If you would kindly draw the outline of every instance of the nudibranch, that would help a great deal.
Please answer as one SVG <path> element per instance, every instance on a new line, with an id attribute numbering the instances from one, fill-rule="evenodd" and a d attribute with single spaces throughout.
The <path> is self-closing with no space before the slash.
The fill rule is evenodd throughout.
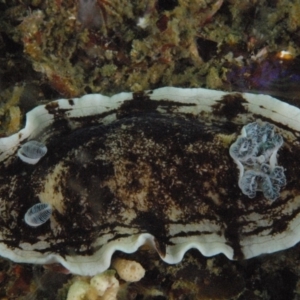
<path id="1" fill-rule="evenodd" d="M 186 89 L 166 87 L 150 91 L 135 93 L 122 93 L 109 97 L 98 94 L 85 95 L 81 98 L 57 100 L 38 107 L 27 113 L 26 126 L 14 135 L 0 139 L 0 254 L 16 262 L 44 264 L 58 262 L 74 273 L 84 275 L 93 275 L 109 268 L 112 254 L 116 251 L 132 253 L 145 244 L 152 246 L 164 261 L 171 264 L 178 263 L 189 249 L 196 248 L 206 257 L 222 253 L 230 259 L 244 259 L 289 248 L 300 241 L 300 143 L 300 109 L 266 95 L 257 95 L 246 93 L 229 93 L 204 89 Z M 20 151 L 39 160 L 33 164 L 20 158 Z"/>

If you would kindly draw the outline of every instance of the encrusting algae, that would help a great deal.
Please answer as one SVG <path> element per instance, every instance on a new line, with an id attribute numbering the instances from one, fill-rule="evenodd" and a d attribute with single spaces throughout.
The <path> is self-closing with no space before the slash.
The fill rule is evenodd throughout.
<path id="1" fill-rule="evenodd" d="M 160 1 L 156 0 L 132 1 L 117 0 L 113 1 L 103 0 L 79 1 L 67 0 L 65 1 L 45 1 L 29 5 L 30 9 L 24 14 L 26 7 L 18 6 L 19 10 L 6 9 L 5 27 L 14 40 L 24 46 L 24 53 L 35 71 L 44 76 L 44 80 L 64 97 L 72 97 L 91 92 L 99 92 L 111 94 L 125 90 L 138 91 L 161 86 L 172 85 L 190 87 L 205 86 L 211 88 L 222 88 L 221 82 L 226 83 L 226 73 L 231 69 L 230 65 L 247 64 L 251 55 L 267 46 L 267 54 L 289 49 L 297 56 L 299 52 L 296 39 L 287 40 L 286 31 L 292 33 L 299 29 L 299 20 L 294 17 L 298 5 L 297 1 L 279 1 L 269 7 L 265 1 L 249 1 L 243 5 L 238 1 L 205 0 L 199 1 Z M 13 27 L 11 21 L 18 21 L 20 25 Z M 231 60 L 224 59 L 229 53 L 233 54 Z M 286 13 L 288 22 L 281 18 Z M 248 21 L 248 26 L 243 28 Z"/>

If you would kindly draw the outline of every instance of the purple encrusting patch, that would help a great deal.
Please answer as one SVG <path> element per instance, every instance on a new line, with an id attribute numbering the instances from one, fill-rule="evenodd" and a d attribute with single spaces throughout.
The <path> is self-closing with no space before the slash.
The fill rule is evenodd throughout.
<path id="1" fill-rule="evenodd" d="M 82 24 L 84 27 L 93 28 L 98 28 L 102 25 L 102 21 L 100 9 L 97 3 L 97 0 L 78 0 L 78 19 Z"/>
<path id="2" fill-rule="evenodd" d="M 256 61 L 242 67 L 238 66 L 232 68 L 227 74 L 227 79 L 234 88 L 242 91 L 253 90 L 260 90 L 260 91 L 272 89 L 279 90 L 283 90 L 287 89 L 292 84 L 296 84 L 300 83 L 300 72 L 299 68 L 294 65 L 287 62 L 285 62 L 275 59 L 271 58 L 261 62 Z"/>

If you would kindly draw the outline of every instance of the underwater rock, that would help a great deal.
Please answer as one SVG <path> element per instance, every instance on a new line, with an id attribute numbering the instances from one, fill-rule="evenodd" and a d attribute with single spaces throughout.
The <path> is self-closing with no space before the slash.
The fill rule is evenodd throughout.
<path id="1" fill-rule="evenodd" d="M 299 155 L 300 109 L 265 95 L 231 93 L 202 89 L 184 89 L 167 87 L 139 93 L 122 93 L 109 97 L 98 94 L 85 95 L 81 98 L 63 99 L 39 106 L 28 113 L 25 128 L 12 136 L 0 139 L 0 226 L 0 247 L 1 255 L 17 262 L 44 264 L 58 262 L 75 274 L 94 275 L 107 269 L 111 262 L 111 256 L 116 251 L 132 253 L 145 244 L 151 245 L 166 263 L 179 263 L 188 249 L 195 248 L 207 257 L 222 253 L 230 259 L 244 259 L 293 247 L 300 239 Z M 252 199 L 242 192 L 239 186 L 239 171 L 229 152 L 230 147 L 237 139 L 244 125 L 254 122 L 261 124 L 270 124 L 275 132 L 282 137 L 284 143 L 276 153 L 278 165 L 283 167 L 286 178 L 286 184 L 275 201 L 270 201 L 259 191 Z M 38 140 L 47 146 L 47 154 L 35 165 L 24 164 L 16 155 L 19 148 L 28 140 Z M 36 228 L 28 227 L 24 220 L 24 215 L 29 208 L 39 202 L 51 205 L 52 209 L 50 220 Z"/>

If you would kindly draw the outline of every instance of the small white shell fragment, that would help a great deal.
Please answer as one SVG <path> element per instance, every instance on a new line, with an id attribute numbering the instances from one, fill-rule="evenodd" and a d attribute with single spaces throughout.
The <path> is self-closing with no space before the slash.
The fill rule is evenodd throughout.
<path id="1" fill-rule="evenodd" d="M 91 279 L 90 284 L 91 286 L 97 290 L 97 295 L 102 298 L 100 299 L 117 299 L 117 295 L 119 288 L 119 282 L 115 277 L 115 271 L 113 270 L 108 270 L 103 273 L 96 275 Z"/>
<path id="2" fill-rule="evenodd" d="M 47 152 L 47 148 L 43 143 L 36 141 L 32 140 L 27 142 L 23 145 L 21 147 L 18 151 L 18 157 L 24 162 L 30 164 L 36 164 Z"/>
<path id="3" fill-rule="evenodd" d="M 24 218 L 26 223 L 27 224 L 32 227 L 36 227 L 41 225 L 48 221 L 50 217 L 52 212 L 52 208 L 51 205 L 44 203 L 39 203 L 34 205 L 26 212 L 26 213 Z"/>
<path id="4" fill-rule="evenodd" d="M 143 278 L 145 274 L 145 270 L 141 264 L 135 261 L 118 258 L 113 261 L 112 265 L 115 270 L 116 270 L 121 279 L 125 280 L 127 282 L 135 282 L 139 281 Z"/>
<path id="5" fill-rule="evenodd" d="M 82 281 L 77 281 L 73 283 L 69 289 L 67 297 L 67 300 L 79 300 L 86 299 L 84 298 L 87 292 L 89 291 L 90 287 L 89 283 Z"/>
<path id="6" fill-rule="evenodd" d="M 84 278 L 80 278 L 71 285 L 68 292 L 67 300 L 84 300 L 82 299 L 89 300 L 117 300 L 117 296 L 119 289 L 119 281 L 115 277 L 115 270 L 108 270 L 100 274 L 98 274 L 91 278 L 90 283 L 86 282 Z"/>

